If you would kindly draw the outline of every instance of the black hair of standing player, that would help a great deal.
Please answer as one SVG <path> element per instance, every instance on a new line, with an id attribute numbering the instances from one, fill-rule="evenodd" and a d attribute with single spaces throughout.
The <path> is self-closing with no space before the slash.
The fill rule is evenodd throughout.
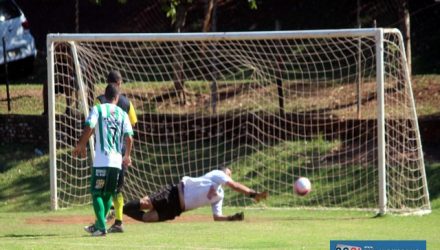
<path id="1" fill-rule="evenodd" d="M 115 100 L 118 96 L 119 95 L 119 91 L 117 87 L 116 86 L 112 84 L 108 84 L 105 90 L 105 96 L 106 100 L 111 101 Z"/>
<path id="2" fill-rule="evenodd" d="M 113 71 L 110 71 L 107 77 L 107 83 L 118 83 L 122 81 L 122 77 L 120 72 L 116 70 L 111 70 Z"/>

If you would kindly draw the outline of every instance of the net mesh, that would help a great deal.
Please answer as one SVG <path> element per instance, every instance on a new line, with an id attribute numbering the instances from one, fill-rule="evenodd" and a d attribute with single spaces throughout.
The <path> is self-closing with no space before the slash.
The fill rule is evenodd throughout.
<path id="1" fill-rule="evenodd" d="M 123 76 L 122 93 L 130 99 L 135 108 L 138 118 L 134 135 L 133 166 L 128 170 L 124 192 L 126 199 L 138 198 L 150 193 L 167 184 L 177 183 L 184 175 L 198 176 L 223 166 L 232 167 L 233 179 L 257 190 L 268 190 L 271 197 L 259 206 L 280 207 L 333 207 L 374 209 L 378 208 L 378 171 L 376 57 L 376 44 L 374 36 L 362 35 L 307 37 L 258 38 L 238 39 L 233 37 L 194 39 L 184 34 L 179 39 L 159 40 L 147 36 L 143 39 L 115 41 L 80 39 L 70 42 L 54 40 L 54 89 L 57 93 L 54 107 L 56 114 L 56 152 L 58 205 L 64 207 L 90 203 L 89 182 L 91 159 L 81 160 L 72 157 L 70 153 L 81 133 L 85 106 L 78 97 L 78 84 L 83 84 L 89 106 L 93 105 L 94 98 L 104 92 L 106 75 L 111 70 L 119 70 Z M 430 208 L 424 173 L 424 166 L 410 81 L 406 75 L 406 67 L 400 37 L 397 32 L 384 32 L 384 40 L 386 192 L 388 200 L 387 207 L 394 211 L 422 210 Z M 300 176 L 308 177 L 312 184 L 312 192 L 304 197 L 294 195 L 292 184 Z M 226 189 L 225 205 L 238 206 L 255 206 L 251 199 Z M 72 54 L 72 46 L 76 48 L 81 79 L 77 75 Z"/>

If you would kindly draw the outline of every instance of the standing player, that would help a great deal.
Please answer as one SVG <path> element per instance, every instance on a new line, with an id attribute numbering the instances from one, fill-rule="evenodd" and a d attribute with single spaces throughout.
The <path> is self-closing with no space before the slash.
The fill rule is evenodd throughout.
<path id="1" fill-rule="evenodd" d="M 105 96 L 111 103 L 97 105 L 93 107 L 89 116 L 87 117 L 84 130 L 77 145 L 73 151 L 73 157 L 79 156 L 86 157 L 86 145 L 91 135 L 96 131 L 95 155 L 92 169 L 91 182 L 91 192 L 96 221 L 92 226 L 85 227 L 85 230 L 95 236 L 106 236 L 106 216 L 111 206 L 111 199 L 116 193 L 118 177 L 122 164 L 126 167 L 131 166 L 131 160 L 130 155 L 133 139 L 132 140 L 133 131 L 126 113 L 115 104 L 118 102 L 119 93 L 117 88 L 111 84 L 106 87 Z M 122 158 L 122 146 L 125 139 L 125 152 Z"/>
<path id="2" fill-rule="evenodd" d="M 113 203 L 115 211 L 114 215 L 115 217 L 115 221 L 113 225 L 109 228 L 108 232 L 111 233 L 119 232 L 123 232 L 122 219 L 123 221 L 123 208 L 124 202 L 122 192 L 123 187 L 124 183 L 124 179 L 126 168 L 122 166 L 119 176 L 117 192 L 113 199 Z M 116 105 L 127 113 L 132 127 L 134 127 L 137 122 L 137 118 L 136 113 L 134 107 L 127 97 L 123 95 L 119 95 L 119 99 Z M 107 77 L 107 83 L 110 85 L 114 85 L 119 91 L 122 84 L 122 77 L 119 71 L 112 70 L 114 71 L 110 71 Z M 96 104 L 104 103 L 110 102 L 106 99 L 105 94 L 97 97 Z"/>
<path id="3" fill-rule="evenodd" d="M 268 192 L 257 192 L 238 182 L 233 181 L 231 177 L 232 172 L 228 167 L 221 170 L 213 170 L 200 177 L 183 177 L 181 181 L 175 185 L 169 185 L 154 193 L 141 199 L 130 201 L 124 205 L 124 214 L 125 214 L 139 221 L 148 222 L 152 222 L 172 220 L 183 212 L 207 205 L 211 206 L 214 221 L 235 221 L 244 219 L 243 212 L 228 216 L 222 215 L 222 207 L 224 195 L 222 185 L 228 186 L 237 192 L 244 194 L 258 202 L 263 199 L 267 198 Z M 142 210 L 148 210 L 146 213 Z"/>

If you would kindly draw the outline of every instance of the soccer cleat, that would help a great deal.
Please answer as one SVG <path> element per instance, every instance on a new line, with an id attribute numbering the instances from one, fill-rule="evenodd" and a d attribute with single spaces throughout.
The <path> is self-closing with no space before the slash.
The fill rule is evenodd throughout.
<path id="1" fill-rule="evenodd" d="M 93 233 L 97 231 L 97 229 L 94 224 L 90 224 L 92 225 L 86 226 L 85 225 L 84 230 L 89 233 Z"/>
<path id="2" fill-rule="evenodd" d="M 106 232 L 105 231 L 97 230 L 95 231 L 90 235 L 95 237 L 100 236 L 106 236 Z"/>
<path id="3" fill-rule="evenodd" d="M 120 225 L 114 224 L 108 229 L 108 233 L 120 233 L 124 232 L 124 230 L 122 224 Z"/>

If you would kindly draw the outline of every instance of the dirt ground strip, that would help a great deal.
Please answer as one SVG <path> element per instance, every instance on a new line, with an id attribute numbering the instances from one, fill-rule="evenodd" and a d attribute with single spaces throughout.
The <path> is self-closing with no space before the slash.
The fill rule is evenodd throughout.
<path id="1" fill-rule="evenodd" d="M 26 224 L 91 224 L 94 220 L 94 215 L 79 215 L 77 216 L 56 216 L 38 217 L 26 218 Z M 182 215 L 174 220 L 167 222 L 168 223 L 196 222 L 203 222 L 212 221 L 212 215 Z M 134 223 L 142 223 L 128 217 L 124 217 L 124 222 L 129 224 Z"/>

